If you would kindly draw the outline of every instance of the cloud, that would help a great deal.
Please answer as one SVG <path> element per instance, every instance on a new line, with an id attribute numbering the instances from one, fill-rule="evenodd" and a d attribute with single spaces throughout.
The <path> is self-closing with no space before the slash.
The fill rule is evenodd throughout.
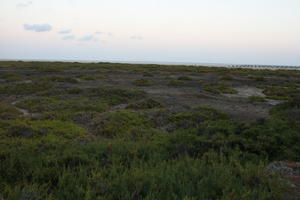
<path id="1" fill-rule="evenodd" d="M 74 40 L 75 38 L 75 36 L 71 35 L 67 35 L 62 38 L 64 40 Z"/>
<path id="2" fill-rule="evenodd" d="M 97 40 L 94 36 L 90 35 L 86 35 L 88 36 L 84 36 L 78 39 L 80 41 L 86 42 L 91 41 L 92 41 L 96 42 Z"/>
<path id="3" fill-rule="evenodd" d="M 15 6 L 18 8 L 24 8 L 28 7 L 32 5 L 32 1 L 28 1 L 23 3 L 19 3 Z"/>
<path id="4" fill-rule="evenodd" d="M 143 40 L 143 37 L 141 36 L 133 35 L 135 36 L 131 36 L 130 39 L 135 40 Z"/>
<path id="5" fill-rule="evenodd" d="M 109 32 L 104 32 L 96 31 L 95 34 L 100 35 L 104 35 L 112 37 L 113 35 L 113 33 Z"/>
<path id="6" fill-rule="evenodd" d="M 48 24 L 24 24 L 24 29 L 29 31 L 40 32 L 45 32 L 50 31 L 52 30 L 52 26 Z"/>
<path id="7" fill-rule="evenodd" d="M 70 29 L 66 30 L 62 30 L 57 33 L 61 34 L 67 34 L 71 33 L 72 30 Z"/>

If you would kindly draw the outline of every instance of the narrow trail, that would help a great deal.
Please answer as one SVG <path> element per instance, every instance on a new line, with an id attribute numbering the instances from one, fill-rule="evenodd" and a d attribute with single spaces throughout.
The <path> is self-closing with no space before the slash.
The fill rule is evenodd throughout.
<path id="1" fill-rule="evenodd" d="M 24 109 L 22 109 L 16 106 L 15 104 L 19 102 L 20 101 L 15 101 L 10 104 L 12 105 L 25 116 L 27 116 L 31 114 L 28 110 Z"/>

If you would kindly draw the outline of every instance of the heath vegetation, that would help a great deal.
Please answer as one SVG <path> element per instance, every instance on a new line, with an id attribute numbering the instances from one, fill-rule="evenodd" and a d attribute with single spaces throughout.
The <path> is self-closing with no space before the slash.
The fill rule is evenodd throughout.
<path id="1" fill-rule="evenodd" d="M 258 199 L 286 199 L 291 192 L 290 184 L 277 173 L 272 173 L 266 169 L 269 163 L 280 160 L 300 162 L 300 71 L 232 69 L 206 67 L 146 65 L 135 64 L 92 63 L 34 62 L 4 62 L 0 63 L 0 200 L 67 200 L 105 200 L 159 199 L 172 200 L 239 199 L 243 200 Z M 242 86 L 261 88 L 265 96 L 251 95 L 243 99 L 235 97 L 224 97 L 223 93 L 236 94 L 240 93 L 233 88 Z M 197 98 L 186 97 L 187 93 L 201 96 Z"/>

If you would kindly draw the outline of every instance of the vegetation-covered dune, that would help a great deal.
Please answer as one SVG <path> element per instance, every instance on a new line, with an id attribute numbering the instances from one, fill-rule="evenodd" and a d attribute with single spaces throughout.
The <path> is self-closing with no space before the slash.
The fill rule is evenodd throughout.
<path id="1" fill-rule="evenodd" d="M 298 180 L 294 179 L 289 181 L 278 172 L 269 170 L 267 166 L 274 161 L 300 162 L 300 71 L 233 69 L 206 67 L 146 65 L 132 64 L 97 63 L 31 62 L 4 62 L 0 63 L 0 200 L 50 200 L 54 199 L 87 200 L 106 199 L 110 200 L 157 199 L 168 200 L 245 199 L 299 199 L 297 188 Z"/>

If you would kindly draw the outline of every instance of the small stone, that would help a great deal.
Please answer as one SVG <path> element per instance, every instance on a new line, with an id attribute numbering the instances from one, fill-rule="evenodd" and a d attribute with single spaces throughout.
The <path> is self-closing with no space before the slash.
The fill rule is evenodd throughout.
<path id="1" fill-rule="evenodd" d="M 276 174 L 274 173 L 278 172 L 282 175 L 285 176 L 289 176 L 293 175 L 293 169 L 288 166 L 285 162 L 279 161 L 275 161 L 277 162 L 274 162 L 268 165 L 267 169 L 273 174 Z"/>

